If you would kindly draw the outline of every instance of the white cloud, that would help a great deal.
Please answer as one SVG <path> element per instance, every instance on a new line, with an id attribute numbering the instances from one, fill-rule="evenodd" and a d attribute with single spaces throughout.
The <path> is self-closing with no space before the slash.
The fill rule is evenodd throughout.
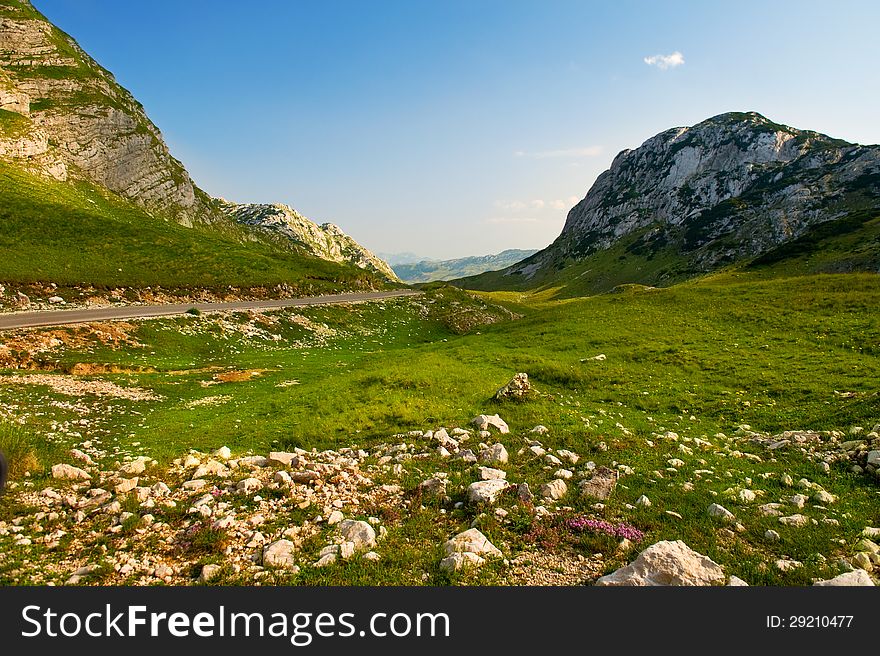
<path id="1" fill-rule="evenodd" d="M 643 61 L 650 66 L 655 66 L 661 70 L 665 70 L 677 67 L 684 64 L 685 60 L 683 54 L 680 52 L 676 51 L 668 55 L 659 54 L 647 57 L 644 57 Z"/>
<path id="2" fill-rule="evenodd" d="M 535 199 L 535 200 L 530 201 L 530 206 L 535 209 L 543 209 L 545 205 L 545 201 L 539 199 Z"/>
<path id="3" fill-rule="evenodd" d="M 588 147 L 561 149 L 535 152 L 515 151 L 514 157 L 527 157 L 536 159 L 557 158 L 576 158 L 595 157 L 602 154 L 602 146 L 588 146 Z"/>

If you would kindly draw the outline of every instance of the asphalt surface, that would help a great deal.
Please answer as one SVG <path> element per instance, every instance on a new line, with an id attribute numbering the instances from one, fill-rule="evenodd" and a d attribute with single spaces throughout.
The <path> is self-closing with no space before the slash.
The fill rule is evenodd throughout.
<path id="1" fill-rule="evenodd" d="M 0 330 L 34 327 L 41 327 L 109 320 L 117 320 L 169 316 L 185 314 L 194 308 L 204 313 L 241 310 L 312 306 L 365 302 L 421 294 L 413 289 L 375 292 L 354 293 L 274 300 L 240 301 L 216 303 L 198 303 L 90 308 L 6 313 L 0 314 Z"/>

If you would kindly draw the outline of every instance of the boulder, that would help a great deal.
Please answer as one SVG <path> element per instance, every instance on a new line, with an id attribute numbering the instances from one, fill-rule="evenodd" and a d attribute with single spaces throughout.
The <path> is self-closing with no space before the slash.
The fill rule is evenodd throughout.
<path id="1" fill-rule="evenodd" d="M 618 471 L 605 467 L 598 467 L 590 479 L 581 482 L 579 486 L 581 495 L 591 497 L 600 500 L 607 500 L 615 488 L 619 475 Z"/>
<path id="2" fill-rule="evenodd" d="M 871 586 L 875 586 L 874 582 L 865 570 L 861 569 L 857 569 L 852 571 L 841 574 L 831 579 L 816 582 L 813 586 L 840 587 Z"/>
<path id="3" fill-rule="evenodd" d="M 561 499 L 567 492 L 567 486 L 564 480 L 557 478 L 550 482 L 542 485 L 540 489 L 540 495 L 546 499 L 555 500 Z"/>
<path id="4" fill-rule="evenodd" d="M 475 553 L 469 552 L 463 552 L 461 553 L 454 553 L 441 560 L 439 567 L 441 571 L 452 572 L 457 572 L 468 567 L 479 567 L 485 564 L 485 559 Z"/>
<path id="5" fill-rule="evenodd" d="M 478 471 L 481 480 L 499 480 L 506 479 L 507 473 L 503 470 L 487 467 L 479 467 Z"/>
<path id="6" fill-rule="evenodd" d="M 57 464 L 52 466 L 51 471 L 53 479 L 68 480 L 91 480 L 91 475 L 79 468 L 66 464 Z"/>
<path id="7" fill-rule="evenodd" d="M 479 458 L 481 462 L 492 465 L 507 464 L 509 459 L 509 455 L 504 445 L 500 443 L 496 443 L 482 450 Z"/>
<path id="8" fill-rule="evenodd" d="M 286 539 L 280 539 L 270 544 L 263 549 L 263 565 L 267 567 L 271 567 L 290 570 L 296 567 L 293 556 L 295 549 L 294 543 Z"/>
<path id="9" fill-rule="evenodd" d="M 635 561 L 611 574 L 602 577 L 595 583 L 599 586 L 700 586 L 723 585 L 726 577 L 721 567 L 709 558 L 692 550 L 684 542 L 680 541 L 662 541 L 650 546 L 639 554 Z"/>
<path id="10" fill-rule="evenodd" d="M 444 550 L 447 555 L 451 555 L 455 553 L 471 553 L 483 556 L 494 556 L 499 557 L 502 555 L 501 551 L 494 546 L 482 532 L 475 528 L 472 528 L 458 534 L 444 543 Z"/>
<path id="11" fill-rule="evenodd" d="M 338 531 L 345 541 L 352 542 L 356 551 L 367 550 L 377 545 L 376 538 L 376 532 L 368 522 L 348 519 L 340 522 L 337 526 Z"/>
<path id="12" fill-rule="evenodd" d="M 531 391 L 531 386 L 526 373 L 517 373 L 508 383 L 497 391 L 494 397 L 497 400 L 513 399 L 518 400 L 522 399 L 528 395 Z"/>
<path id="13" fill-rule="evenodd" d="M 504 479 L 496 479 L 494 480 L 489 480 L 472 483 L 467 490 L 468 498 L 471 503 L 480 504 L 494 504 L 502 492 L 507 488 L 508 484 Z"/>
<path id="14" fill-rule="evenodd" d="M 727 522 L 735 522 L 735 515 L 719 504 L 714 503 L 709 506 L 707 511 L 709 516 Z"/>
<path id="15" fill-rule="evenodd" d="M 487 430 L 491 427 L 497 429 L 500 433 L 505 434 L 510 432 L 507 424 L 498 414 L 492 415 L 487 415 L 481 414 L 474 418 L 471 422 L 479 431 Z"/>
<path id="16" fill-rule="evenodd" d="M 297 454 L 288 452 L 270 452 L 268 459 L 268 464 L 283 467 L 297 466 L 299 458 L 298 458 Z"/>

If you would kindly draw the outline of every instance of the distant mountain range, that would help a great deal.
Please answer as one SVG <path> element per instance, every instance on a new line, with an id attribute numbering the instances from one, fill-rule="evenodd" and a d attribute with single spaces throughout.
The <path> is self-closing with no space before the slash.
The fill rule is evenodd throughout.
<path id="1" fill-rule="evenodd" d="M 395 272 L 400 279 L 409 283 L 419 283 L 449 280 L 496 270 L 511 266 L 537 252 L 536 250 L 526 250 L 510 249 L 494 255 L 476 256 L 446 260 L 439 260 L 423 259 L 417 262 L 402 262 L 400 258 L 391 258 L 395 261 L 390 261 Z M 404 258 L 410 254 L 402 254 Z"/>
<path id="2" fill-rule="evenodd" d="M 607 171 L 600 175 L 584 199 L 570 211 L 561 235 L 548 247 L 503 270 L 457 281 L 462 287 L 476 289 L 563 289 L 570 295 L 601 292 L 626 283 L 665 285 L 730 266 L 758 266 L 798 258 L 803 272 L 864 270 L 880 272 L 880 146 L 864 146 L 776 123 L 755 112 L 717 115 L 692 127 L 672 128 L 651 138 L 635 149 L 618 153 Z"/>

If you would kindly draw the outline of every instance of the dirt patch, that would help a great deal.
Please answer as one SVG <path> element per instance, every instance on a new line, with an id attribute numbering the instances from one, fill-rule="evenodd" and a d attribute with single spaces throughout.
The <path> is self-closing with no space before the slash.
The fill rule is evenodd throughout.
<path id="1" fill-rule="evenodd" d="M 245 382 L 261 376 L 265 370 L 234 370 L 220 373 L 214 375 L 213 379 L 218 382 L 224 383 L 235 382 Z"/>
<path id="2" fill-rule="evenodd" d="M 137 324 L 126 322 L 101 322 L 60 328 L 42 329 L 23 329 L 0 334 L 0 368 L 14 369 L 53 370 L 58 369 L 49 360 L 50 356 L 55 356 L 66 350 L 88 351 L 99 345 L 116 349 L 127 347 L 140 348 L 144 346 L 134 336 L 138 328 Z"/>
<path id="3" fill-rule="evenodd" d="M 159 400 L 163 398 L 147 389 L 135 387 L 122 387 L 109 381 L 97 380 L 84 380 L 68 375 L 29 374 L 25 375 L 14 375 L 0 376 L 0 385 L 39 385 L 48 387 L 57 393 L 75 397 L 91 395 L 136 401 L 150 401 Z"/>

